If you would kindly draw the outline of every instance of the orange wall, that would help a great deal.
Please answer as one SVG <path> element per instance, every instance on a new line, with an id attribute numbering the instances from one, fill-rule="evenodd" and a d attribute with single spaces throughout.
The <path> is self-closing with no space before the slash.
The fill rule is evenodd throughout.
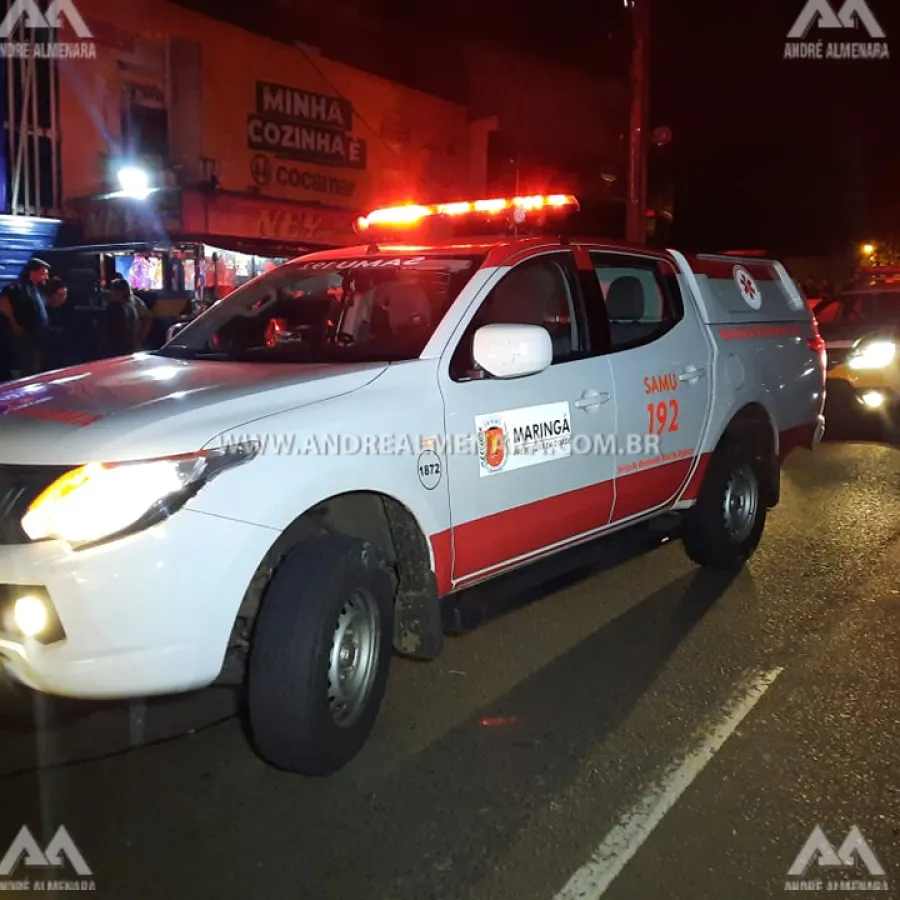
<path id="1" fill-rule="evenodd" d="M 361 210 L 382 203 L 434 197 L 466 196 L 471 169 L 466 109 L 329 60 L 233 28 L 173 5 L 161 3 L 149 7 L 135 0 L 79 0 L 77 6 L 93 31 L 97 45 L 97 59 L 64 61 L 60 68 L 63 186 L 66 200 L 87 196 L 103 191 L 103 154 L 119 146 L 122 87 L 127 81 L 166 89 L 165 65 L 167 37 L 180 37 L 201 43 L 202 84 L 201 89 L 202 154 L 215 161 L 221 188 L 232 191 L 258 190 L 262 195 Z M 352 129 L 346 136 L 365 143 L 366 168 L 276 158 L 275 154 L 248 147 L 248 117 L 257 111 L 257 82 L 268 82 L 294 89 L 348 100 L 353 107 Z"/>

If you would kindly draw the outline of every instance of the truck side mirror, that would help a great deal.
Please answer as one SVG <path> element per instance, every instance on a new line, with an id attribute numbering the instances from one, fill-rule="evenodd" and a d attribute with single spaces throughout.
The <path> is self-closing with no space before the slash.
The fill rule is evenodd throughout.
<path id="1" fill-rule="evenodd" d="M 483 326 L 475 332 L 473 344 L 473 356 L 475 363 L 487 372 L 497 378 L 515 378 L 536 374 L 551 366 L 553 355 L 552 341 L 548 331 L 541 326 L 522 324 L 491 324 Z"/>

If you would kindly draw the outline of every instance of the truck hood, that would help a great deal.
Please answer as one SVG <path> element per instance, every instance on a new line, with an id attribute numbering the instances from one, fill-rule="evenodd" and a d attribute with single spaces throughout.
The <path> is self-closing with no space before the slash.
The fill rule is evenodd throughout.
<path id="1" fill-rule="evenodd" d="M 0 464 L 77 465 L 90 460 L 121 461 L 197 451 L 223 430 L 247 425 L 263 417 L 351 393 L 376 379 L 388 367 L 382 363 L 307 365 L 187 361 L 142 354 L 60 370 L 0 386 Z"/>

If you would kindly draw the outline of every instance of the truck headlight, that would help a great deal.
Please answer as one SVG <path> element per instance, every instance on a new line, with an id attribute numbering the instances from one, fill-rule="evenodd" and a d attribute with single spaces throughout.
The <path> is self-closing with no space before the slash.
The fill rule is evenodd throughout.
<path id="1" fill-rule="evenodd" d="M 166 518 L 182 506 L 216 475 L 228 468 L 252 459 L 258 450 L 251 445 L 221 450 L 209 450 L 181 456 L 122 463 L 90 463 L 65 473 L 32 502 L 21 521 L 22 528 L 31 540 L 60 539 L 78 547 L 112 539 L 150 526 Z"/>
<path id="2" fill-rule="evenodd" d="M 851 351 L 847 358 L 847 363 L 850 368 L 856 370 L 866 370 L 886 368 L 895 360 L 897 348 L 895 342 L 888 340 L 877 340 L 860 344 Z"/>

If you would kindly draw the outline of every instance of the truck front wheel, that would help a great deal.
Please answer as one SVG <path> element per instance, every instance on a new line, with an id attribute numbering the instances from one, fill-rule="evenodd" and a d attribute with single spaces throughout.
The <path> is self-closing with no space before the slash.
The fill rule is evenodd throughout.
<path id="1" fill-rule="evenodd" d="M 247 698 L 250 729 L 260 757 L 277 768 L 309 775 L 326 775 L 335 772 L 357 755 L 369 737 L 385 693 L 392 648 L 394 592 L 391 574 L 372 544 L 339 535 L 322 535 L 305 541 L 292 550 L 279 566 L 267 590 L 254 627 L 247 672 Z"/>
<path id="2" fill-rule="evenodd" d="M 736 442 L 729 441 L 717 449 L 710 462 L 696 504 L 685 512 L 682 532 L 684 547 L 689 558 L 697 564 L 712 568 L 730 570 L 740 569 L 749 559 L 758 546 L 764 529 L 766 514 L 759 461 Z"/>

